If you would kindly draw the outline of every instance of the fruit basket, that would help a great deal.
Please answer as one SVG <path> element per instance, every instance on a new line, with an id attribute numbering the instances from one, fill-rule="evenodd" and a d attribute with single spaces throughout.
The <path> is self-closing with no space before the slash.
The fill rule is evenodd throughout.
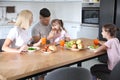
<path id="1" fill-rule="evenodd" d="M 72 40 L 65 43 L 65 47 L 66 49 L 70 49 L 72 51 L 78 51 L 83 49 L 84 48 L 83 43 L 83 41 L 79 39 L 77 40 Z"/>

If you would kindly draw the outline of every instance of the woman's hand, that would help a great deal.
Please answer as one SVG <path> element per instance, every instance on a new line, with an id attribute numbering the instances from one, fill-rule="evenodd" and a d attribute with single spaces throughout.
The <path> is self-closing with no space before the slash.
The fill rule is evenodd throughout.
<path id="1" fill-rule="evenodd" d="M 27 51 L 28 47 L 27 45 L 22 45 L 24 46 L 20 47 L 21 48 L 17 51 L 20 53 L 23 51 Z"/>

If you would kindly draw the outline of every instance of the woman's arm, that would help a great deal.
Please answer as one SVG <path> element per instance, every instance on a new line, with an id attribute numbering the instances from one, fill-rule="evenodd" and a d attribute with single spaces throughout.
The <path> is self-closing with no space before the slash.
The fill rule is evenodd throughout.
<path id="1" fill-rule="evenodd" d="M 2 50 L 6 52 L 18 52 L 19 54 L 20 50 L 18 49 L 8 47 L 10 46 L 12 42 L 13 41 L 7 38 L 4 43 L 2 47 Z"/>

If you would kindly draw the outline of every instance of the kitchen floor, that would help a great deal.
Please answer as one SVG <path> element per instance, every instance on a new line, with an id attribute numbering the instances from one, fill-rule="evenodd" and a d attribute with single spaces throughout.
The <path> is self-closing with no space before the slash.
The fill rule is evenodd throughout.
<path id="1" fill-rule="evenodd" d="M 86 61 L 82 63 L 82 67 L 87 68 L 89 71 L 91 67 L 92 66 L 96 64 L 98 64 L 102 63 L 98 61 L 98 58 L 94 58 L 96 59 L 93 59 Z"/>
<path id="2" fill-rule="evenodd" d="M 83 62 L 82 63 L 82 67 L 87 69 L 90 70 L 91 66 L 95 65 L 96 64 L 100 64 L 102 62 L 99 62 L 97 58 L 96 58 Z M 70 67 L 77 67 L 77 64 L 73 65 Z M 32 80 L 36 80 L 33 76 Z M 28 79 L 26 80 L 30 80 L 32 79 Z M 48 72 L 48 74 L 49 74 L 49 73 Z"/>
<path id="3" fill-rule="evenodd" d="M 102 62 L 99 62 L 97 58 L 96 58 L 83 62 L 82 63 L 82 67 L 86 68 L 86 69 L 90 70 L 91 66 L 95 65 L 96 64 L 100 64 Z M 78 65 L 72 65 L 72 67 L 76 67 Z"/>

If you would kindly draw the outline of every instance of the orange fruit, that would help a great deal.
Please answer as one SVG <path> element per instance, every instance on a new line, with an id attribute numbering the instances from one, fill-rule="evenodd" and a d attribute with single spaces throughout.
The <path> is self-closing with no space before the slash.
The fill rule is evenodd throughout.
<path id="1" fill-rule="evenodd" d="M 93 42 L 95 45 L 99 45 L 99 40 L 98 39 L 94 39 Z"/>

